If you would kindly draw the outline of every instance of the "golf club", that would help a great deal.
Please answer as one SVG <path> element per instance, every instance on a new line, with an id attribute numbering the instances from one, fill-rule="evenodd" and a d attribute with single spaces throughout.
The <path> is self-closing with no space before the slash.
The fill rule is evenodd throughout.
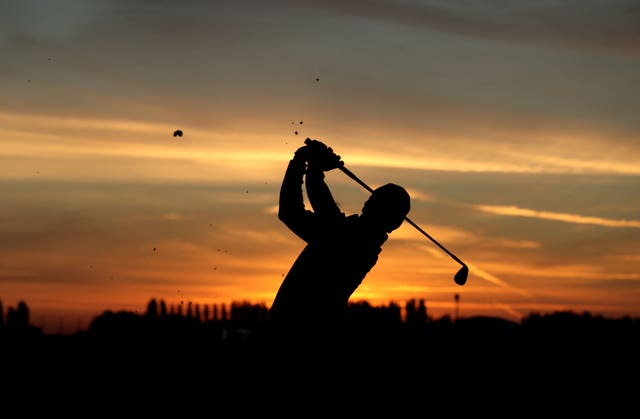
<path id="1" fill-rule="evenodd" d="M 454 279 L 455 283 L 462 286 L 466 283 L 468 275 L 468 266 L 456 256 L 443 246 L 420 227 L 407 217 L 405 217 L 405 221 L 406 221 L 415 228 L 439 247 L 463 267 L 455 274 Z M 339 169 L 362 186 L 371 193 L 375 191 L 371 188 L 343 165 L 338 168 Z"/>

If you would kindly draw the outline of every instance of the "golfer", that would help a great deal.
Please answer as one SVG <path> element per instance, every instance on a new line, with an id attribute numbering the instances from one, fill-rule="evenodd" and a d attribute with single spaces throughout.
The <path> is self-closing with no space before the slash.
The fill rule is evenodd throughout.
<path id="1" fill-rule="evenodd" d="M 361 214 L 346 215 L 340 210 L 324 180 L 325 172 L 341 167 L 343 163 L 340 157 L 322 142 L 306 138 L 304 146 L 297 149 L 289 163 L 280 190 L 278 218 L 294 233 L 307 243 L 279 287 L 269 311 L 269 321 L 276 331 L 290 337 L 297 335 L 314 336 L 325 336 L 340 329 L 350 297 L 377 262 L 381 249 L 389 234 L 400 226 L 410 210 L 410 196 L 403 187 L 390 183 L 375 189 L 363 205 Z M 312 210 L 305 208 L 302 186 L 306 185 L 307 197 Z"/>

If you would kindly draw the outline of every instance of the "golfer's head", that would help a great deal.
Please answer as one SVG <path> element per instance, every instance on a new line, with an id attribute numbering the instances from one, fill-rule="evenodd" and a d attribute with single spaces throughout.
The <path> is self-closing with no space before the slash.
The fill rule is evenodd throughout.
<path id="1" fill-rule="evenodd" d="M 362 215 L 365 219 L 388 232 L 395 230 L 401 225 L 410 209 L 410 197 L 407 191 L 402 187 L 392 183 L 388 183 L 374 190 L 367 201 L 363 204 Z"/>

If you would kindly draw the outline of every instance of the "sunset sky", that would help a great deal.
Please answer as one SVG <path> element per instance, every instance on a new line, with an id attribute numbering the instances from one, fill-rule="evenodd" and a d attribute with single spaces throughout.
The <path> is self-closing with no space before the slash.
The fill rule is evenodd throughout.
<path id="1" fill-rule="evenodd" d="M 173 304 L 228 304 L 237 300 L 270 305 L 283 278 L 305 244 L 277 220 L 278 191 L 288 161 L 307 136 L 323 141 L 341 156 L 347 167 L 373 188 L 390 181 L 405 186 L 412 196 L 411 219 L 469 266 L 468 284 L 459 287 L 452 280 L 460 265 L 407 223 L 391 234 L 374 268 L 351 299 L 378 304 L 424 298 L 429 316 L 498 316 L 517 321 L 528 314 L 570 310 L 614 317 L 640 315 L 640 2 L 631 0 L 589 1 L 299 0 L 159 1 L 127 0 L 9 0 L 0 2 L 0 298 L 4 308 L 27 302 L 32 323 L 48 332 L 73 332 L 107 309 L 143 312 L 152 297 Z M 368 192 L 338 170 L 325 176 L 344 212 L 359 212 Z"/>

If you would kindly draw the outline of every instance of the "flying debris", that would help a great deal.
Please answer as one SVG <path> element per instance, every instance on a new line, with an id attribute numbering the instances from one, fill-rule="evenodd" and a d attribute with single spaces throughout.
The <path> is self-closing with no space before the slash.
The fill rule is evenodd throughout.
<path id="1" fill-rule="evenodd" d="M 174 130 L 173 136 L 176 137 L 182 137 L 183 135 L 183 134 L 182 130 L 176 130 L 175 132 Z"/>

